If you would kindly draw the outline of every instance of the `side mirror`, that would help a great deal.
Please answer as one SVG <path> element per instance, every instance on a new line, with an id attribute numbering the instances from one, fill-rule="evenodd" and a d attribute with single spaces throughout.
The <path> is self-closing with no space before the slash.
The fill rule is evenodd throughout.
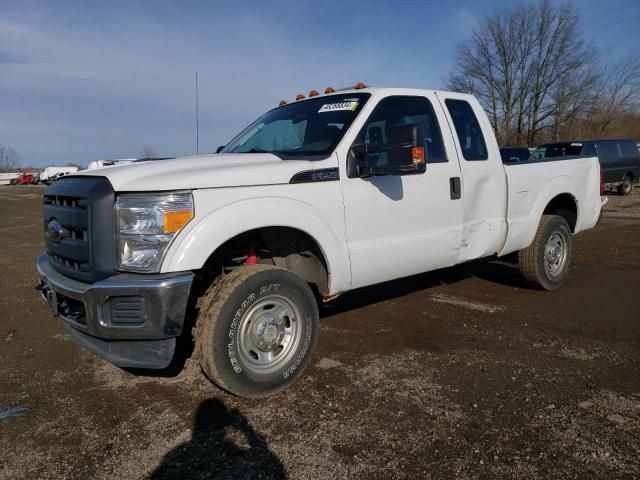
<path id="1" fill-rule="evenodd" d="M 349 177 L 365 177 L 385 175 L 402 175 L 422 173 L 426 170 L 426 161 L 423 135 L 419 126 L 415 124 L 390 125 L 387 134 L 388 144 L 356 144 L 352 146 L 350 153 L 350 160 L 347 167 Z M 372 165 L 367 160 L 366 155 L 387 152 L 387 163 L 383 165 Z"/>
<path id="2" fill-rule="evenodd" d="M 216 153 L 220 153 L 226 146 L 227 145 L 223 145 L 221 146 L 220 146 L 216 149 Z"/>

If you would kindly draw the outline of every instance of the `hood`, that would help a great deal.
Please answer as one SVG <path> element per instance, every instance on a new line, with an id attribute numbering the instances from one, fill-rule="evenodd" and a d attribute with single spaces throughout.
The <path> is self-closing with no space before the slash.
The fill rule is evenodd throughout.
<path id="1" fill-rule="evenodd" d="M 98 176 L 105 177 L 109 180 L 115 191 L 155 191 L 262 185 L 287 184 L 293 175 L 301 171 L 313 169 L 313 162 L 306 160 L 283 160 L 275 155 L 266 153 L 255 153 L 253 154 L 213 154 L 183 157 L 169 160 L 149 161 L 82 171 L 74 175 L 81 176 Z"/>

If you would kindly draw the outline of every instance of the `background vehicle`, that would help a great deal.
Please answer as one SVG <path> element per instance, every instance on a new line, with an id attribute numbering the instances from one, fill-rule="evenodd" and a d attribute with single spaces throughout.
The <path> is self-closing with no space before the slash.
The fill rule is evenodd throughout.
<path id="1" fill-rule="evenodd" d="M 49 185 L 63 177 L 74 172 L 59 172 L 49 176 L 49 178 L 43 182 L 48 185 Z"/>
<path id="2" fill-rule="evenodd" d="M 56 166 L 50 166 L 44 168 L 40 175 L 40 181 L 47 184 L 51 183 L 51 178 L 61 173 L 67 174 L 77 172 L 80 168 L 73 166 L 66 166 L 62 167 Z"/>
<path id="3" fill-rule="evenodd" d="M 526 161 L 530 158 L 531 152 L 528 147 L 504 147 L 500 149 L 500 153 L 503 163 L 510 163 L 517 162 Z"/>
<path id="4" fill-rule="evenodd" d="M 128 159 L 122 159 L 102 160 L 98 160 L 92 161 L 88 164 L 87 169 L 88 170 L 96 169 L 101 168 L 118 165 L 126 165 L 132 163 L 137 160 L 133 158 Z"/>
<path id="5" fill-rule="evenodd" d="M 34 175 L 35 174 L 29 173 L 23 173 L 10 182 L 14 185 L 27 185 L 31 183 L 33 179 Z"/>
<path id="6" fill-rule="evenodd" d="M 34 185 L 36 185 L 40 183 L 40 172 L 36 172 L 35 174 L 34 172 L 32 179 L 30 183 Z"/>
<path id="7" fill-rule="evenodd" d="M 640 177 L 640 152 L 633 140 L 602 139 L 600 140 L 592 140 L 550 143 L 538 147 L 532 156 L 536 158 L 550 158 L 568 155 L 597 156 L 600 162 L 606 190 L 617 190 L 620 194 L 625 195 L 629 194 Z"/>
<path id="8" fill-rule="evenodd" d="M 309 363 L 319 334 L 317 296 L 327 301 L 345 291 L 493 255 L 501 256 L 518 251 L 522 276 L 532 287 L 551 290 L 560 286 L 568 275 L 572 253 L 572 234 L 595 226 L 601 211 L 600 168 L 596 158 L 574 157 L 503 164 L 490 123 L 474 96 L 426 90 L 357 87 L 286 104 L 267 112 L 216 154 L 146 162 L 82 172 L 57 181 L 43 194 L 46 252 L 36 260 L 42 297 L 63 320 L 68 333 L 83 346 L 121 367 L 166 368 L 175 354 L 177 337 L 195 332 L 196 353 L 205 374 L 217 385 L 239 396 L 256 397 L 273 393 L 289 385 Z"/>
<path id="9" fill-rule="evenodd" d="M 20 172 L 9 172 L 7 173 L 0 173 L 0 185 L 7 185 L 12 184 L 16 177 L 17 178 L 20 174 Z"/>

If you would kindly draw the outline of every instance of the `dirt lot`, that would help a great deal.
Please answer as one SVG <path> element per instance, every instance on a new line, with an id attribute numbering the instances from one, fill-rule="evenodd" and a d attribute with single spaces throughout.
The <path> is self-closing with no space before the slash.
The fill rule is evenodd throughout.
<path id="1" fill-rule="evenodd" d="M 43 249 L 39 187 L 0 187 L 0 409 L 22 406 L 28 409 L 21 415 L 0 419 L 0 478 L 399 478 L 640 478 L 640 193 L 625 198 L 612 196 L 599 227 L 575 237 L 575 263 L 568 284 L 553 293 L 524 289 L 513 266 L 505 262 L 478 262 L 352 292 L 322 310 L 320 342 L 312 364 L 294 386 L 268 399 L 248 401 L 219 392 L 202 376 L 193 358 L 177 376 L 136 376 L 101 361 L 72 343 L 35 293 L 34 257 Z"/>

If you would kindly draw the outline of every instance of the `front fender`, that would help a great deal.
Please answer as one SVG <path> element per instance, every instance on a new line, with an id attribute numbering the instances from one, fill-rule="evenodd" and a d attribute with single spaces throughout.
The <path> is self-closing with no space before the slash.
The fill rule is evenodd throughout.
<path id="1" fill-rule="evenodd" d="M 341 192 L 332 197 L 322 192 L 322 203 L 318 202 L 318 197 L 312 193 L 313 187 L 307 187 L 306 194 L 315 199 L 316 204 L 322 205 L 323 211 L 303 199 L 297 199 L 282 192 L 264 192 L 258 197 L 232 199 L 237 193 L 233 189 L 219 189 L 194 191 L 195 217 L 175 239 L 166 255 L 161 272 L 171 272 L 201 269 L 211 254 L 224 243 L 237 235 L 257 228 L 277 226 L 295 228 L 308 234 L 317 242 L 326 260 L 329 272 L 329 288 L 331 293 L 349 290 L 351 281 L 350 263 L 344 235 L 344 219 Z M 283 186 L 282 188 L 296 187 L 296 193 L 301 194 L 301 186 Z"/>

